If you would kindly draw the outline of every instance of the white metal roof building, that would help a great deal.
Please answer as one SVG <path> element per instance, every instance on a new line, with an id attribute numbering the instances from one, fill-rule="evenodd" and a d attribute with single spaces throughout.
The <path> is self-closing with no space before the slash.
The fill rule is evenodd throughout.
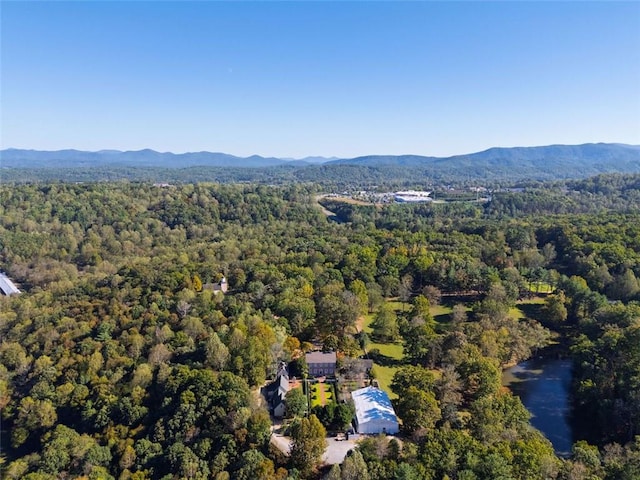
<path id="1" fill-rule="evenodd" d="M 411 190 L 409 191 L 399 191 L 394 193 L 394 198 L 396 202 L 430 202 L 433 200 L 430 196 L 431 192 L 427 191 L 417 191 Z"/>
<path id="2" fill-rule="evenodd" d="M 20 293 L 20 291 L 15 285 L 5 274 L 0 272 L 0 290 L 7 296 Z"/>
<path id="3" fill-rule="evenodd" d="M 392 434 L 396 434 L 399 429 L 398 420 L 390 400 L 386 392 L 372 386 L 353 391 L 351 395 L 355 405 L 356 415 L 356 429 L 359 434 L 377 434 L 381 433 Z"/>

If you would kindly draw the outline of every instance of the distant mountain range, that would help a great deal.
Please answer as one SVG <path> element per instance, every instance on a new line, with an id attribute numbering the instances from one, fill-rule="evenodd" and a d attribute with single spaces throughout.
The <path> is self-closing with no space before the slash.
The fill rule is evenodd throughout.
<path id="1" fill-rule="evenodd" d="M 322 157 L 311 157 L 307 159 L 297 160 L 258 156 L 242 157 L 216 152 L 193 152 L 178 154 L 167 152 L 159 152 L 149 149 L 134 151 L 102 150 L 96 152 L 73 150 L 45 151 L 14 149 L 0 150 L 0 166 L 11 168 L 64 168 L 118 166 L 138 167 L 181 168 L 197 166 L 220 167 L 238 167 L 257 168 L 287 165 L 304 165 L 334 160 Z"/>
<path id="2" fill-rule="evenodd" d="M 161 169 L 166 172 L 177 170 L 191 171 L 186 177 L 170 173 L 165 175 L 174 178 L 193 178 L 193 167 L 202 167 L 198 180 L 209 169 L 229 171 L 261 169 L 267 173 L 271 182 L 275 179 L 305 181 L 327 180 L 332 181 L 353 179 L 373 182 L 391 179 L 405 181 L 427 178 L 436 181 L 452 178 L 461 179 L 533 179 L 578 178 L 604 173 L 640 173 L 640 146 L 634 145 L 597 143 L 578 145 L 558 145 L 534 147 L 492 148 L 481 152 L 447 157 L 432 157 L 412 155 L 389 156 L 373 155 L 347 159 L 308 157 L 300 160 L 259 156 L 241 157 L 215 152 L 200 152 L 176 154 L 151 150 L 129 151 L 105 150 L 94 152 L 73 150 L 45 151 L 10 149 L 0 151 L 0 167 L 9 182 L 12 178 L 11 172 L 16 173 L 15 179 L 28 178 L 28 171 L 40 171 L 38 178 L 57 178 L 53 170 L 66 170 L 64 179 L 70 178 L 69 169 L 77 169 L 83 173 L 83 178 L 91 178 L 91 171 L 104 172 L 96 178 L 129 178 L 133 170 L 148 172 L 142 178 L 150 178 L 148 174 L 152 169 Z M 247 174 L 242 178 L 256 178 L 256 174 Z M 109 176 L 103 176 L 108 169 Z"/>

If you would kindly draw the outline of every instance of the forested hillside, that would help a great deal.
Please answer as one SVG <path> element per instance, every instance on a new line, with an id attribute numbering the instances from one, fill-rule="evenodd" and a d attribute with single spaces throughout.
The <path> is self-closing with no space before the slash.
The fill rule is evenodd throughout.
<path id="1" fill-rule="evenodd" d="M 147 150 L 125 152 L 109 150 L 86 152 L 74 150 L 44 151 L 9 149 L 0 151 L 1 182 L 63 181 L 77 182 L 125 180 L 164 182 L 258 182 L 272 184 L 289 183 L 293 181 L 312 182 L 338 186 L 343 188 L 355 185 L 375 185 L 386 184 L 409 185 L 416 182 L 449 183 L 480 182 L 493 184 L 508 183 L 526 179 L 549 180 L 571 178 L 581 178 L 604 173 L 640 173 L 640 146 L 600 143 L 596 144 L 503 148 L 493 148 L 481 152 L 447 157 L 429 157 L 414 155 L 374 155 L 349 159 L 329 159 L 313 157 L 294 161 L 255 155 L 243 158 L 221 153 L 203 152 L 177 154 Z"/>
<path id="2" fill-rule="evenodd" d="M 409 479 L 636 479 L 640 474 L 640 186 L 638 176 L 607 176 L 571 183 L 529 186 L 522 191 L 496 193 L 488 203 L 363 206 L 322 201 L 342 222 L 329 221 L 315 200 L 320 188 L 312 184 L 277 186 L 202 183 L 161 187 L 143 183 L 26 184 L 0 187 L 0 266 L 25 293 L 0 298 L 0 406 L 2 410 L 2 478 L 36 480 L 61 478 L 118 479 L 295 479 L 312 478 Z M 271 421 L 258 388 L 275 375 L 279 362 L 293 360 L 315 345 L 337 350 L 342 362 L 361 355 L 370 341 L 396 345 L 403 353 L 401 360 L 385 359 L 396 368 L 390 387 L 402 426 L 401 441 L 367 438 L 342 465 L 323 469 L 306 440 L 322 430 L 324 409 L 294 423 L 295 448 L 290 458 L 269 445 Z M 549 441 L 530 425 L 527 409 L 500 383 L 500 369 L 530 356 L 551 343 L 559 344 L 575 361 L 574 404 L 582 432 L 570 459 L 557 458 Z M 372 339 L 358 326 L 365 316 L 374 316 Z M 209 286 L 228 278 L 229 292 L 216 294 Z M 512 314 L 523 301 L 530 301 L 521 316 Z M 541 284 L 549 294 L 538 296 Z"/>

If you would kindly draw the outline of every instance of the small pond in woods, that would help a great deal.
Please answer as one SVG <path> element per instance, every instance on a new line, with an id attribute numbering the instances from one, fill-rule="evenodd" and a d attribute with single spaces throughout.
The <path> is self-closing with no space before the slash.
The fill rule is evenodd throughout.
<path id="1" fill-rule="evenodd" d="M 531 423 L 551 441 L 557 455 L 565 457 L 570 455 L 573 442 L 573 434 L 570 419 L 570 388 L 572 377 L 572 360 L 546 355 L 542 355 L 523 362 L 504 371 L 502 381 L 515 395 L 519 396 L 523 404 L 532 415 Z"/>

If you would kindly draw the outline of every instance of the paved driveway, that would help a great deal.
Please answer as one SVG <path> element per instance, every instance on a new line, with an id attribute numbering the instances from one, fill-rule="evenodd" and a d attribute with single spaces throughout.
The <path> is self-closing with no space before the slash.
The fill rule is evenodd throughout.
<path id="1" fill-rule="evenodd" d="M 345 457 L 349 451 L 355 448 L 356 442 L 352 440 L 343 440 L 339 441 L 334 437 L 330 437 L 326 439 L 327 447 L 323 456 L 323 463 L 330 465 L 338 463 L 339 464 L 343 462 Z"/>
<path id="2" fill-rule="evenodd" d="M 326 449 L 323 455 L 323 463 L 329 465 L 342 463 L 348 452 L 356 447 L 356 442 L 352 440 L 343 440 L 339 441 L 334 438 L 336 437 L 330 437 L 326 439 Z M 291 439 L 281 435 L 273 432 L 270 440 L 272 444 L 276 446 L 279 450 L 288 455 L 290 451 Z"/>

